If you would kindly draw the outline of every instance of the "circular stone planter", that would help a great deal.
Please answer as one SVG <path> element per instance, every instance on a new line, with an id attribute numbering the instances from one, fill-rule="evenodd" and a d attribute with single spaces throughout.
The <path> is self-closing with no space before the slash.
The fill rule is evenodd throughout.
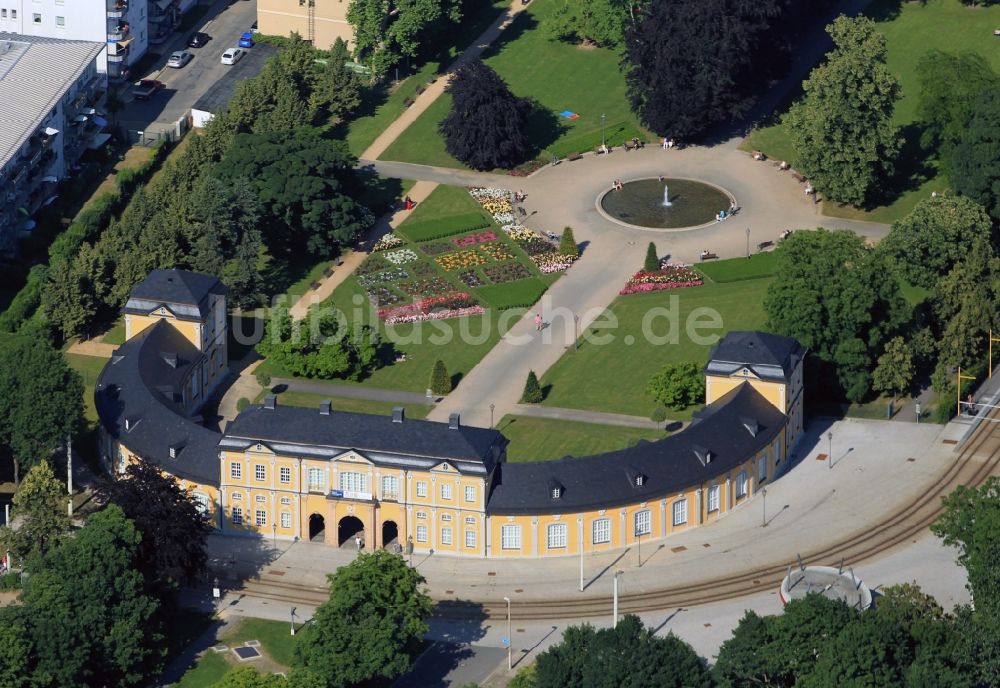
<path id="1" fill-rule="evenodd" d="M 596 202 L 598 212 L 607 219 L 622 226 L 655 231 L 677 231 L 695 229 L 715 224 L 717 214 L 722 210 L 728 212 L 735 199 L 733 195 L 719 186 L 703 181 L 684 178 L 660 178 L 651 177 L 627 181 L 621 190 L 612 189 L 601 193 Z M 670 206 L 664 204 L 665 190 L 669 191 Z"/>

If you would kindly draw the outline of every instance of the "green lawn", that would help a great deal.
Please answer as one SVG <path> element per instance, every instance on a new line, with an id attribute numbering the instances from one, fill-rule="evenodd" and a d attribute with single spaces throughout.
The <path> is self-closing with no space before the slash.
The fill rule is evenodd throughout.
<path id="1" fill-rule="evenodd" d="M 125 329 L 123 320 L 119 320 L 111 329 L 106 332 L 102 340 L 105 343 L 115 345 L 120 345 L 124 343 L 125 339 Z"/>
<path id="2" fill-rule="evenodd" d="M 705 363 L 711 344 L 696 343 L 685 334 L 688 317 L 696 307 L 714 310 L 721 317 L 722 329 L 701 329 L 701 336 L 723 334 L 729 330 L 762 329 L 765 321 L 762 303 L 771 278 L 722 284 L 709 283 L 702 286 L 618 297 L 608 309 L 618 322 L 617 328 L 607 326 L 608 318 L 599 318 L 600 334 L 612 337 L 611 343 L 603 345 L 583 339 L 578 350 L 570 350 L 542 377 L 542 386 L 549 389 L 544 405 L 648 416 L 656 404 L 644 391 L 649 377 L 666 363 L 683 362 Z M 678 340 L 664 344 L 651 342 L 643 334 L 643 320 L 656 306 L 669 309 L 674 298 L 676 302 Z M 662 317 L 650 321 L 650 331 L 657 336 L 665 336 L 668 330 L 668 318 Z M 689 409 L 684 413 L 670 412 L 670 418 L 683 420 L 691 415 Z M 627 337 L 635 338 L 632 345 L 626 343 Z M 591 326 L 586 333 L 594 333 L 595 327 Z"/>
<path id="3" fill-rule="evenodd" d="M 196 664 L 183 675 L 177 684 L 177 688 L 209 688 L 221 680 L 231 667 L 229 663 L 222 655 L 209 650 L 198 659 Z"/>
<path id="4" fill-rule="evenodd" d="M 85 387 L 84 394 L 85 417 L 90 421 L 96 422 L 98 418 L 94 401 L 94 392 L 97 380 L 108 359 L 99 357 L 67 353 L 63 353 L 70 367 L 77 371 L 80 375 Z"/>
<path id="5" fill-rule="evenodd" d="M 219 639 L 220 643 L 233 647 L 241 645 L 248 640 L 260 640 L 262 652 L 274 662 L 287 668 L 291 666 L 294 656 L 295 637 L 291 636 L 288 622 L 246 618 L 239 622 L 237 626 Z M 194 667 L 187 671 L 177 684 L 178 688 L 208 688 L 220 680 L 230 669 L 239 666 L 229 653 L 218 654 L 208 649 L 198 660 Z"/>
<path id="6" fill-rule="evenodd" d="M 909 127 L 904 133 L 911 139 L 919 135 L 916 127 L 911 127 L 916 121 L 919 87 L 916 71 L 917 62 L 926 53 L 935 49 L 949 52 L 966 51 L 981 54 L 996 70 L 1000 72 L 1000 50 L 993 30 L 1000 26 L 1000 5 L 967 7 L 956 0 L 927 0 L 926 4 L 893 0 L 876 0 L 865 13 L 878 22 L 878 30 L 886 36 L 888 50 L 888 68 L 900 80 L 902 95 L 894 114 L 894 121 L 903 128 Z M 916 176 L 912 185 L 889 204 L 866 211 L 832 203 L 824 203 L 823 213 L 832 216 L 890 223 L 908 214 L 920 199 L 929 197 L 932 191 L 944 191 L 948 180 L 935 176 L 932 160 L 929 173 Z M 783 125 L 779 123 L 755 131 L 743 148 L 762 150 L 775 160 L 787 160 L 794 165 L 795 157 Z M 919 160 L 902 160 L 902 168 L 913 168 L 918 163 L 924 163 L 929 154 L 915 150 Z"/>
<path id="7" fill-rule="evenodd" d="M 526 416 L 506 415 L 497 426 L 511 442 L 508 448 L 508 460 L 514 462 L 539 461 L 559 459 L 568 456 L 585 456 L 629 447 L 642 440 L 654 440 L 663 438 L 668 434 L 663 431 L 538 418 Z"/>
<path id="8" fill-rule="evenodd" d="M 774 276 L 776 269 L 776 254 L 773 250 L 769 252 L 753 254 L 750 258 L 740 258 L 700 263 L 696 268 L 715 282 L 724 283 Z"/>
<path id="9" fill-rule="evenodd" d="M 425 241 L 491 225 L 491 218 L 463 187 L 438 185 L 426 199 L 417 206 L 401 225 L 398 232 L 402 236 L 413 241 Z"/>
<path id="10" fill-rule="evenodd" d="M 514 94 L 535 99 L 539 107 L 531 118 L 529 134 L 538 154 L 547 158 L 551 153 L 563 158 L 566 154 L 595 148 L 601 143 L 602 133 L 611 144 L 618 145 L 633 136 L 648 137 L 631 112 L 626 95 L 625 81 L 618 67 L 618 57 L 610 50 L 585 48 L 549 39 L 538 27 L 539 20 L 561 10 L 562 0 L 534 0 L 489 50 L 486 60 L 507 82 Z M 427 109 L 380 158 L 454 167 L 463 166 L 447 154 L 436 127 L 450 109 L 450 99 L 446 94 Z M 566 110 L 576 112 L 580 117 L 573 120 L 559 117 L 559 113 Z"/>
<path id="11" fill-rule="evenodd" d="M 282 405 L 312 408 L 317 408 L 321 402 L 327 400 L 331 401 L 333 410 L 390 416 L 396 404 L 388 402 L 349 398 L 295 391 L 286 391 L 278 393 L 278 402 Z M 405 414 L 407 418 L 424 419 L 433 407 L 424 405 L 411 405 L 405 407 Z M 262 391 L 254 403 L 259 403 L 269 391 Z"/>

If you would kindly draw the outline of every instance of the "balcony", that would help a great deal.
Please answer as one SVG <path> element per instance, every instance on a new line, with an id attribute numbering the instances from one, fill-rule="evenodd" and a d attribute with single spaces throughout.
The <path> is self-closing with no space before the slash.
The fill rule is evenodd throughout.
<path id="1" fill-rule="evenodd" d="M 128 4 L 127 0 L 108 0 L 107 5 L 107 16 L 110 18 L 121 18 L 128 12 Z"/>
<path id="2" fill-rule="evenodd" d="M 114 24 L 109 23 L 108 36 L 108 41 L 122 41 L 129 37 L 130 31 L 130 25 L 127 23 L 123 23 L 119 22 Z"/>
<path id="3" fill-rule="evenodd" d="M 109 63 L 119 63 L 126 62 L 129 52 L 129 45 L 133 39 L 127 38 L 117 42 L 108 44 L 107 53 L 107 58 Z"/>

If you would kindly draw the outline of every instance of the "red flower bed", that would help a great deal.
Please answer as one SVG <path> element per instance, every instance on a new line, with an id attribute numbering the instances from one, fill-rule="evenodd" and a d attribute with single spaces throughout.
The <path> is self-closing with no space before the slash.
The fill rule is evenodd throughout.
<path id="1" fill-rule="evenodd" d="M 636 273 L 619 293 L 624 295 L 667 289 L 688 287 L 702 285 L 703 281 L 700 274 L 691 267 L 668 265 L 656 272 L 647 272 L 641 271 Z"/>
<path id="2" fill-rule="evenodd" d="M 497 240 L 497 235 L 492 231 L 485 231 L 454 238 L 450 240 L 455 246 L 462 247 L 466 247 Z"/>

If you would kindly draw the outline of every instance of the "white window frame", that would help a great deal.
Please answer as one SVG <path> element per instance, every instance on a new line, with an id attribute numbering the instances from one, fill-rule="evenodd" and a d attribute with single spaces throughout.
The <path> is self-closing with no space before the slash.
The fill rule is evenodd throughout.
<path id="1" fill-rule="evenodd" d="M 240 492 L 232 492 L 231 495 L 231 499 L 235 501 L 238 501 L 242 500 L 242 493 Z"/>
<path id="2" fill-rule="evenodd" d="M 211 501 L 206 493 L 198 491 L 194 491 L 191 496 L 192 501 L 195 505 L 200 515 L 205 515 L 208 513 Z"/>
<path id="3" fill-rule="evenodd" d="M 767 471 L 768 459 L 766 451 L 764 455 L 758 458 L 757 472 L 758 474 L 757 476 L 758 482 L 764 482 L 767 478 Z"/>
<path id="4" fill-rule="evenodd" d="M 427 481 L 416 481 L 415 493 L 417 497 L 427 498 Z"/>
<path id="5" fill-rule="evenodd" d="M 521 526 L 517 524 L 505 524 L 501 526 L 501 550 L 521 550 Z"/>
<path id="6" fill-rule="evenodd" d="M 449 546 L 453 544 L 453 531 L 451 527 L 441 527 L 441 535 L 440 544 L 443 545 L 449 545 Z"/>
<path id="7" fill-rule="evenodd" d="M 266 503 L 267 499 L 267 495 L 256 495 L 255 498 L 255 502 L 258 503 Z"/>
<path id="8" fill-rule="evenodd" d="M 652 522 L 651 517 L 651 513 L 648 509 L 635 512 L 634 517 L 634 534 L 637 536 L 651 534 L 652 530 L 651 526 Z"/>
<path id="9" fill-rule="evenodd" d="M 687 524 L 688 520 L 688 511 L 687 498 L 680 498 L 673 502 L 672 509 L 672 525 L 676 527 Z"/>
<path id="10" fill-rule="evenodd" d="M 445 513 L 441 515 L 440 520 L 443 522 L 451 522 L 453 517 L 449 514 Z"/>
<path id="11" fill-rule="evenodd" d="M 367 474 L 354 471 L 343 471 L 339 473 L 339 489 L 344 492 L 367 493 Z"/>
<path id="12" fill-rule="evenodd" d="M 427 526 L 419 523 L 416 527 L 416 542 L 428 542 L 428 530 Z"/>
<path id="13" fill-rule="evenodd" d="M 58 28 L 66 28 L 65 16 L 56 15 L 55 20 L 55 26 Z"/>
<path id="14" fill-rule="evenodd" d="M 398 480 L 397 476 L 385 475 L 381 477 L 382 499 L 398 500 Z"/>
<path id="15" fill-rule="evenodd" d="M 267 524 L 267 510 L 256 509 L 255 512 L 255 525 L 258 527 L 265 527 Z"/>
<path id="16" fill-rule="evenodd" d="M 255 464 L 255 474 L 255 481 L 262 482 L 266 481 L 266 468 L 265 464 Z"/>
<path id="17" fill-rule="evenodd" d="M 711 485 L 708 490 L 707 501 L 707 511 L 710 513 L 720 511 L 720 485 Z"/>
<path id="18" fill-rule="evenodd" d="M 237 506 L 233 506 L 231 509 L 231 522 L 236 525 L 243 525 L 243 512 L 242 507 Z"/>
<path id="19" fill-rule="evenodd" d="M 280 527 L 284 529 L 289 529 L 291 526 L 291 516 L 290 512 L 284 511 L 280 513 Z"/>
<path id="20" fill-rule="evenodd" d="M 546 535 L 546 539 L 547 549 L 566 549 L 568 539 L 567 534 L 567 523 L 557 522 L 559 523 L 551 523 L 547 526 Z"/>
<path id="21" fill-rule="evenodd" d="M 607 518 L 599 518 L 592 521 L 592 545 L 611 543 L 611 519 Z"/>
<path id="22" fill-rule="evenodd" d="M 442 500 L 446 500 L 448 501 L 452 500 L 452 487 L 451 483 L 447 482 L 442 482 L 440 486 L 440 495 Z"/>
<path id="23" fill-rule="evenodd" d="M 465 547 L 470 548 L 475 548 L 476 546 L 477 535 L 475 530 L 466 529 L 464 533 L 465 541 Z"/>
<path id="24" fill-rule="evenodd" d="M 736 484 L 736 498 L 739 499 L 745 497 L 748 491 L 748 477 L 746 471 L 742 471 L 737 475 Z"/>
<path id="25" fill-rule="evenodd" d="M 242 464 L 239 462 L 230 462 L 230 478 L 234 480 L 242 480 Z"/>
<path id="26" fill-rule="evenodd" d="M 476 487 L 472 485 L 468 485 L 464 487 L 464 497 L 466 502 L 476 502 Z"/>
<path id="27" fill-rule="evenodd" d="M 476 518 L 472 516 L 467 516 L 464 520 L 466 524 L 471 525 L 476 525 Z"/>
<path id="28" fill-rule="evenodd" d="M 307 477 L 308 487 L 309 491 L 325 490 L 325 469 L 312 467 L 308 469 Z M 318 477 L 318 480 L 314 479 Z"/>
<path id="29" fill-rule="evenodd" d="M 291 498 L 289 497 L 281 497 L 280 500 L 280 504 L 283 506 L 290 506 L 291 504 Z"/>
<path id="30" fill-rule="evenodd" d="M 280 466 L 279 469 L 279 482 L 282 484 L 291 484 L 291 468 L 287 466 Z"/>

